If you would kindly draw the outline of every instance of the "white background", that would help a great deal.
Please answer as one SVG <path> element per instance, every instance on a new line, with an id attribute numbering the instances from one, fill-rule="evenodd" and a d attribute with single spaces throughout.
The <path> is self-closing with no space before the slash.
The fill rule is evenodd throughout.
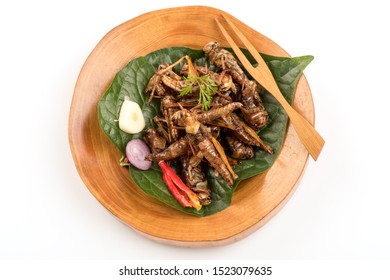
<path id="1" fill-rule="evenodd" d="M 28 1 L 17 0 L 0 2 L 0 79 L 1 83 L 0 116 L 1 125 L 0 168 L 0 260 L 102 260 L 195 259 L 336 260 L 344 259 L 361 260 L 390 259 L 390 215 L 389 150 L 388 133 L 389 121 L 389 30 L 390 22 L 384 1 L 235 1 L 231 0 L 197 1 L 137 1 L 133 0 L 93 1 Z M 89 192 L 81 180 L 73 163 L 68 142 L 67 127 L 69 110 L 74 87 L 81 68 L 88 55 L 104 35 L 120 23 L 152 10 L 185 5 L 209 5 L 226 11 L 275 41 L 293 56 L 312 54 L 315 58 L 305 71 L 313 94 L 316 112 L 316 127 L 327 141 L 318 162 L 310 160 L 307 170 L 296 192 L 284 208 L 266 225 L 245 239 L 226 247 L 189 249 L 162 245 L 143 237 L 114 218 Z"/>

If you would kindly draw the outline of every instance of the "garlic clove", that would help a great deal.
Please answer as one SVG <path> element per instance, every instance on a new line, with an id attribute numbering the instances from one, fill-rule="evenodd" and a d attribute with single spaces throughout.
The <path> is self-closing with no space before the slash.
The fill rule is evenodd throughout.
<path id="1" fill-rule="evenodd" d="M 137 103 L 132 101 L 126 96 L 124 101 L 122 104 L 121 109 L 119 115 L 119 128 L 123 131 L 130 134 L 135 134 L 143 130 L 145 126 L 145 122 L 142 111 L 140 107 Z"/>

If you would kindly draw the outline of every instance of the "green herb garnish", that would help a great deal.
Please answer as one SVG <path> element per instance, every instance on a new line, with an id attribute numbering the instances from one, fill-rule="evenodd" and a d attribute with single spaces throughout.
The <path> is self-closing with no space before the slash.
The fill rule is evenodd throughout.
<path id="1" fill-rule="evenodd" d="M 192 76 L 188 77 L 184 77 L 184 80 L 190 84 L 188 85 L 182 89 L 179 96 L 183 96 L 188 94 L 191 93 L 194 85 L 198 85 L 199 87 L 199 95 L 198 104 L 202 106 L 202 110 L 206 111 L 210 108 L 212 99 L 212 96 L 216 94 L 218 88 L 214 80 L 211 79 L 209 75 L 203 75 L 205 76 L 200 76 L 196 77 Z"/>

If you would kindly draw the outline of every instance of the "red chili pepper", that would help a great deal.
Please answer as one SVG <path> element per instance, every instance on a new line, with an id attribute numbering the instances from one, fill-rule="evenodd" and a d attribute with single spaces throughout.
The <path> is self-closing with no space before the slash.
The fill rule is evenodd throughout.
<path id="1" fill-rule="evenodd" d="M 184 207 L 193 207 L 199 211 L 202 207 L 200 203 L 199 199 L 195 193 L 191 189 L 187 187 L 184 183 L 166 162 L 160 160 L 159 165 L 163 173 L 163 179 L 168 188 L 177 201 Z"/>

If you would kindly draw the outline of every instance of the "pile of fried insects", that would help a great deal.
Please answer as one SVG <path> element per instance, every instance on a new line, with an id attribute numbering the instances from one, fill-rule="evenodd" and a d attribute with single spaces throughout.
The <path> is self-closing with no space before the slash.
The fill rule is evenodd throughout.
<path id="1" fill-rule="evenodd" d="M 161 112 L 152 119 L 156 126 L 147 127 L 144 139 L 152 152 L 145 159 L 158 163 L 163 173 L 163 179 L 170 191 L 183 207 L 193 207 L 198 210 L 211 203 L 211 194 L 205 174 L 208 168 L 213 167 L 217 176 L 221 176 L 230 187 L 237 177 L 232 167 L 244 159 L 248 159 L 254 157 L 254 149 L 261 149 L 272 154 L 272 148 L 264 143 L 256 132 L 268 122 L 268 115 L 262 103 L 259 93 L 261 89 L 259 84 L 248 78 L 233 55 L 215 42 L 210 42 L 204 46 L 203 51 L 215 70 L 211 71 L 208 66 L 195 66 L 187 55 L 171 65 L 161 64 L 156 72 L 151 78 L 145 90 L 150 102 L 154 98 L 161 98 Z M 166 162 L 175 161 L 181 168 L 181 174 L 176 175 Z M 178 74 L 172 70 L 177 65 L 184 61 L 186 62 Z"/>

